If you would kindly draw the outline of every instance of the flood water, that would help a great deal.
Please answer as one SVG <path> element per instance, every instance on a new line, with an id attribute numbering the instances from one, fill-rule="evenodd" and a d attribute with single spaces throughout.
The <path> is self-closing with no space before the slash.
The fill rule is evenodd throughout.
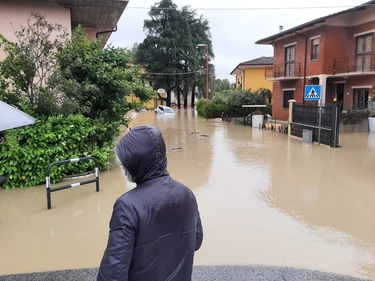
<path id="1" fill-rule="evenodd" d="M 296 267 L 349 275 L 358 277 L 375 279 L 375 133 L 345 133 L 340 135 L 341 148 L 334 149 L 321 145 L 303 143 L 286 135 L 225 122 L 208 121 L 195 115 L 191 109 L 178 111 L 175 117 L 158 116 L 151 112 L 137 115 L 130 126 L 151 125 L 158 126 L 164 136 L 168 151 L 168 169 L 171 175 L 191 188 L 197 197 L 204 229 L 204 239 L 202 247 L 195 255 L 195 265 L 272 265 Z M 0 275 L 66 269 L 98 267 L 107 242 L 109 221 L 114 201 L 124 192 L 135 187 L 127 182 L 122 169 L 115 161 L 113 169 L 100 173 L 100 192 L 95 192 L 95 183 L 52 193 L 52 209 L 47 211 L 45 186 L 0 191 Z"/>

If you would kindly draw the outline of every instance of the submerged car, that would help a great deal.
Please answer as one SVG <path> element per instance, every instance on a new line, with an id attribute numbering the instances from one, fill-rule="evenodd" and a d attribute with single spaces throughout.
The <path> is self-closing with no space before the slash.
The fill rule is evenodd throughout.
<path id="1" fill-rule="evenodd" d="M 160 105 L 156 107 L 155 112 L 158 114 L 170 115 L 174 115 L 175 113 L 173 109 L 167 106 Z"/>

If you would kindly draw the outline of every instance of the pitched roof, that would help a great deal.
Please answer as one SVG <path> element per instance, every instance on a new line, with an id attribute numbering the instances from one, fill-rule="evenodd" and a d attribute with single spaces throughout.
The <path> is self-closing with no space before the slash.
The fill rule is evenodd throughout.
<path id="1" fill-rule="evenodd" d="M 268 57 L 265 56 L 261 57 L 247 61 L 240 63 L 240 65 L 273 65 L 273 57 Z"/>
<path id="2" fill-rule="evenodd" d="M 231 75 L 241 66 L 260 66 L 273 65 L 273 57 L 270 57 L 265 56 L 261 57 L 243 62 L 237 65 L 234 70 L 230 73 Z"/>
<path id="3" fill-rule="evenodd" d="M 284 31 L 265 38 L 259 40 L 254 43 L 257 44 L 272 44 L 275 39 L 279 38 L 303 29 L 309 27 L 313 26 L 317 24 L 323 23 L 327 20 L 331 18 L 336 17 L 343 14 L 351 12 L 359 11 L 360 10 L 364 10 L 368 7 L 375 5 L 375 1 L 373 0 L 352 8 L 339 12 L 322 17 L 316 19 L 305 23 Z"/>

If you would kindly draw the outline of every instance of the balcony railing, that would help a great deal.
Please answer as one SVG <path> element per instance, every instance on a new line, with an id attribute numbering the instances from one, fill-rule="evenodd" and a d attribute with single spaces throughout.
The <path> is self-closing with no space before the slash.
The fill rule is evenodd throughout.
<path id="1" fill-rule="evenodd" d="M 350 57 L 338 58 L 334 60 L 334 66 L 333 73 L 334 75 L 348 73 L 346 74 L 353 73 L 362 73 L 375 72 L 375 55 L 373 54 L 367 54 L 365 55 L 359 55 Z"/>
<path id="2" fill-rule="evenodd" d="M 299 63 L 286 63 L 284 64 L 276 64 L 272 67 L 269 67 L 265 69 L 265 75 L 266 79 L 276 79 L 280 80 L 285 79 L 285 80 L 299 78 L 301 74 L 301 64 Z"/>

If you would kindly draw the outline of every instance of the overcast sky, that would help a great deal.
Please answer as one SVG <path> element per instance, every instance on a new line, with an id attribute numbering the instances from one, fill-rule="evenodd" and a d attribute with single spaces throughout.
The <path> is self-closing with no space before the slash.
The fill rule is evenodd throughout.
<path id="1" fill-rule="evenodd" d="M 283 26 L 285 30 L 314 19 L 353 7 L 368 2 L 357 0 L 317 0 L 313 1 L 277 0 L 266 0 L 262 1 L 248 0 L 234 0 L 230 1 L 212 0 L 173 0 L 179 8 L 189 5 L 197 11 L 197 16 L 202 15 L 209 21 L 215 57 L 214 61 L 216 72 L 216 78 L 234 80 L 230 74 L 239 63 L 263 56 L 273 56 L 273 47 L 266 45 L 255 45 L 256 41 L 275 34 L 279 32 L 279 25 Z M 141 43 L 146 36 L 143 27 L 144 20 L 149 19 L 148 14 L 150 7 L 160 1 L 150 0 L 130 0 L 118 24 L 118 31 L 112 34 L 109 42 L 116 46 L 125 47 L 131 47 L 135 42 Z"/>

